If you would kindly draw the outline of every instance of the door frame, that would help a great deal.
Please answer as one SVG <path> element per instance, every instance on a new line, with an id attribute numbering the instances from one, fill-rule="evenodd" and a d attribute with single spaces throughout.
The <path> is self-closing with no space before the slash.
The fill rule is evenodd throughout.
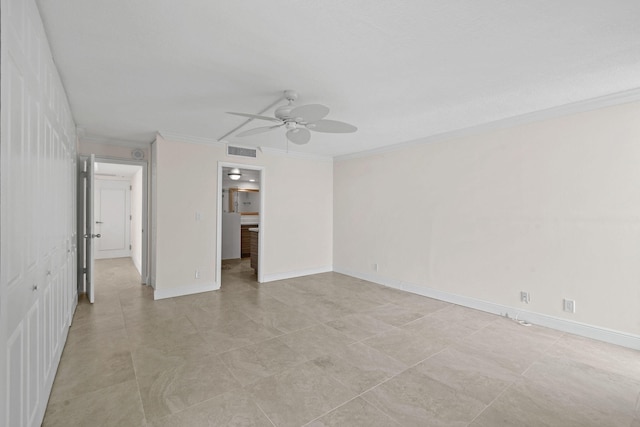
<path id="1" fill-rule="evenodd" d="M 148 170 L 148 162 L 144 160 L 123 159 L 121 158 L 95 155 L 95 163 L 105 163 L 130 165 L 142 167 L 142 220 L 141 253 L 141 278 L 142 284 L 149 284 L 149 259 L 148 255 L 149 251 L 149 231 L 150 225 L 148 208 L 150 203 L 149 199 L 150 193 L 149 189 Z M 82 201 L 84 194 L 82 194 L 82 189 L 78 188 L 78 204 Z M 79 155 L 80 164 L 90 157 L 87 155 Z M 82 268 L 79 266 L 79 282 L 85 283 L 82 276 Z M 79 207 L 78 224 L 79 228 L 82 221 L 81 213 Z M 84 265 L 84 261 L 80 256 L 80 250 L 78 261 Z"/>
<path id="2" fill-rule="evenodd" d="M 131 197 L 132 189 L 129 181 L 118 179 L 106 179 L 95 177 L 94 184 L 94 206 L 96 205 L 100 207 L 94 213 L 94 220 L 99 221 L 104 221 L 103 214 L 102 196 L 105 189 L 110 190 L 124 190 L 124 210 L 125 212 L 123 216 L 118 215 L 118 220 L 125 220 L 125 227 L 124 231 L 126 242 L 124 249 L 109 250 L 105 250 L 101 248 L 105 238 L 102 226 L 98 227 L 96 231 L 103 235 L 97 242 L 95 249 L 95 259 L 115 258 L 128 256 L 133 257 L 131 246 L 132 234 L 131 226 L 132 220 L 132 202 Z M 130 246 L 127 249 L 126 245 Z M 142 258 L 140 261 L 142 265 Z"/>
<path id="3" fill-rule="evenodd" d="M 264 250 L 266 238 L 265 227 L 265 196 L 266 192 L 265 179 L 265 166 L 253 165 L 221 161 L 218 161 L 217 186 L 217 200 L 216 251 L 216 276 L 217 288 L 220 289 L 221 283 L 222 243 L 222 216 L 223 212 L 222 197 L 223 168 L 227 167 L 259 171 L 260 175 L 260 208 L 258 225 L 259 229 L 258 252 L 258 272 L 257 279 L 258 283 L 263 283 L 264 272 L 262 267 Z"/>

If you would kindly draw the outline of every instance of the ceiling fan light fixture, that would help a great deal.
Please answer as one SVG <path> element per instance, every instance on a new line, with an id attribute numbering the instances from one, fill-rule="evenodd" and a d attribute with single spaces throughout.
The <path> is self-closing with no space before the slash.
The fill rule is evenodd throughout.
<path id="1" fill-rule="evenodd" d="M 228 174 L 228 176 L 230 179 L 235 181 L 240 179 L 242 175 L 241 174 L 239 169 L 237 168 L 233 168 Z"/>
<path id="2" fill-rule="evenodd" d="M 351 133 L 357 130 L 356 126 L 343 122 L 324 119 L 330 112 L 329 108 L 321 104 L 311 104 L 299 106 L 294 106 L 293 103 L 298 97 L 297 92 L 288 90 L 285 94 L 288 104 L 277 107 L 275 111 L 275 118 L 255 114 L 232 112 L 227 113 L 253 119 L 257 119 L 279 123 L 271 126 L 264 126 L 247 130 L 239 133 L 235 136 L 242 137 L 263 133 L 279 127 L 283 127 L 287 129 L 286 136 L 289 141 L 300 145 L 308 143 L 310 139 L 309 129 L 316 132 L 335 133 Z"/>

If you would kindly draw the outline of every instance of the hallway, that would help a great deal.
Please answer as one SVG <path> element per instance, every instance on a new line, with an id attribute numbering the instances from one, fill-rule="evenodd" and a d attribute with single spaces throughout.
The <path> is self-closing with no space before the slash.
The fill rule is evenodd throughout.
<path id="1" fill-rule="evenodd" d="M 503 425 L 638 426 L 640 373 L 638 352 L 540 327 L 524 327 L 505 318 L 384 287 L 333 272 L 259 285 L 245 263 L 228 263 L 223 270 L 222 290 L 153 302 L 151 288 L 142 286 L 129 259 L 97 261 L 98 274 L 96 304 L 79 301 L 44 420 L 44 426 L 102 425 L 107 426 L 370 426 L 453 425 L 490 426 Z"/>

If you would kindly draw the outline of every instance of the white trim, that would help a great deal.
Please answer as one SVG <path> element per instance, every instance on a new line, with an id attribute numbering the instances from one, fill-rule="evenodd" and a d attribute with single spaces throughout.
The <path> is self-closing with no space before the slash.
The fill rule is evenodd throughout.
<path id="1" fill-rule="evenodd" d="M 258 243 L 258 273 L 257 282 L 263 283 L 263 271 L 262 265 L 266 238 L 265 215 L 265 196 L 266 192 L 265 179 L 265 175 L 266 168 L 262 166 L 239 163 L 235 163 L 222 161 L 218 161 L 216 205 L 216 215 L 217 219 L 216 230 L 216 250 L 215 269 L 216 273 L 215 278 L 221 284 L 222 242 L 222 214 L 223 210 L 222 203 L 223 168 L 227 167 L 252 170 L 256 170 L 260 172 L 260 182 L 259 186 L 260 202 L 260 208 L 258 224 L 260 235 Z"/>
<path id="2" fill-rule="evenodd" d="M 520 319 L 538 325 L 622 346 L 634 349 L 640 350 L 640 336 L 624 332 L 614 330 L 539 313 L 524 310 L 474 298 L 450 293 L 372 274 L 363 273 L 348 269 L 337 267 L 333 271 L 343 274 L 365 280 L 385 286 L 444 301 L 490 313 Z"/>
<path id="3" fill-rule="evenodd" d="M 163 139 L 171 141 L 184 142 L 202 145 L 224 147 L 227 145 L 223 142 L 219 142 L 216 138 L 208 138 L 191 135 L 187 135 L 176 132 L 162 130 L 157 132 Z"/>
<path id="4" fill-rule="evenodd" d="M 333 162 L 333 157 L 311 153 L 305 153 L 297 151 L 293 151 L 270 147 L 261 146 L 257 149 L 264 154 L 270 154 L 278 156 L 282 156 L 292 158 L 315 160 L 329 162 Z"/>
<path id="5" fill-rule="evenodd" d="M 262 279 L 264 279 L 259 282 L 263 283 L 299 277 L 323 273 L 330 272 L 334 271 L 332 266 L 326 266 L 324 267 L 301 270 L 279 273 L 269 274 L 263 275 Z"/>
<path id="6" fill-rule="evenodd" d="M 182 296 L 206 292 L 217 290 L 221 287 L 219 282 L 210 282 L 206 283 L 193 285 L 179 286 L 166 289 L 154 289 L 154 300 L 157 300 Z"/>
<path id="7" fill-rule="evenodd" d="M 106 137 L 94 136 L 84 136 L 79 136 L 78 140 L 81 142 L 104 144 L 116 146 L 121 146 L 131 148 L 135 148 L 148 149 L 151 143 L 151 142 L 134 141 L 114 139 Z"/>
<path id="8" fill-rule="evenodd" d="M 481 133 L 554 118 L 632 102 L 640 101 L 640 87 L 625 91 L 550 108 L 505 118 L 490 122 L 464 128 L 449 131 L 409 141 L 343 155 L 335 156 L 333 160 L 338 161 L 367 157 L 388 152 L 397 151 L 408 147 L 448 140 Z"/>

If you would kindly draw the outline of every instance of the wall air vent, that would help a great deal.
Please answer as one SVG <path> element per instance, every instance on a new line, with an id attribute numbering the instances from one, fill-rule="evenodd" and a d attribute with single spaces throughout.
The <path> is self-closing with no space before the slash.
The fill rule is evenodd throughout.
<path id="1" fill-rule="evenodd" d="M 246 148 L 227 145 L 227 154 L 230 155 L 236 156 L 256 158 L 257 156 L 257 151 L 256 149 Z"/>

